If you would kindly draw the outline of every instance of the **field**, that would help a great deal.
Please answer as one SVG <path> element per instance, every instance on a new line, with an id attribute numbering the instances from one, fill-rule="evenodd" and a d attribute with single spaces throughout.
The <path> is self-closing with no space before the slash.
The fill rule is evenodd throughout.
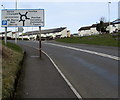
<path id="1" fill-rule="evenodd" d="M 71 43 L 86 44 L 98 45 L 109 46 L 120 47 L 120 39 L 119 41 L 120 37 L 120 33 L 116 33 L 118 34 L 103 34 L 91 36 L 77 37 L 64 38 L 60 39 L 56 39 L 56 41 L 60 42 Z"/>

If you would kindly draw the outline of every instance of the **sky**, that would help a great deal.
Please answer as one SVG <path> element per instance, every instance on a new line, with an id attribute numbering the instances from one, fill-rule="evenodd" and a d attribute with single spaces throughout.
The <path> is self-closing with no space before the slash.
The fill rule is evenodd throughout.
<path id="1" fill-rule="evenodd" d="M 88 26 L 93 24 L 98 23 L 101 17 L 105 17 L 106 22 L 107 22 L 109 18 L 108 17 L 108 1 L 106 0 L 107 1 L 100 0 L 103 2 L 97 2 L 94 0 L 86 0 L 82 1 L 74 0 L 67 0 L 66 2 L 61 0 L 44 0 L 44 3 L 42 0 L 38 1 L 40 0 L 29 1 L 31 0 L 23 0 L 21 1 L 19 0 L 17 8 L 20 9 L 38 9 L 40 8 L 45 10 L 45 26 L 41 28 L 44 29 L 56 28 L 63 27 L 67 27 L 68 30 L 70 30 L 71 34 L 76 33 L 77 33 L 79 28 L 81 27 Z M 110 21 L 113 21 L 117 19 L 118 17 L 118 1 L 112 0 L 110 6 Z M 15 0 L 9 0 L 9 2 L 5 0 L 1 0 L 0 5 L 4 5 L 5 8 L 8 9 L 14 9 L 15 7 Z M 38 27 L 25 27 L 24 30 L 24 32 L 28 31 L 32 31 L 32 29 L 34 30 L 38 30 Z M 8 28 L 8 30 L 13 31 L 15 31 L 15 28 Z M 0 27 L 0 31 L 4 31 L 4 28 Z M 3 7 L 1 6 L 0 8 L 3 9 Z M 1 9 L 0 11 L 0 16 L 1 14 Z M 1 15 L 0 18 L 1 20 Z"/>

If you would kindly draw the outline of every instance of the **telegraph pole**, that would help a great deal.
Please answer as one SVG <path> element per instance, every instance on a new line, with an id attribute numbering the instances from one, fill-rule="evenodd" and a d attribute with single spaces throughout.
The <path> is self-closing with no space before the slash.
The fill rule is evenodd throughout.
<path id="1" fill-rule="evenodd" d="M 5 33 L 4 40 L 6 46 L 7 44 L 7 27 L 5 27 Z M 4 8 L 5 9 L 4 5 L 0 5 Z M 2 36 L 3 38 L 3 35 Z"/>
<path id="2" fill-rule="evenodd" d="M 17 45 L 17 28 L 15 28 L 16 33 L 15 36 L 15 42 Z M 16 0 L 15 5 L 16 11 L 17 9 L 17 0 Z"/>

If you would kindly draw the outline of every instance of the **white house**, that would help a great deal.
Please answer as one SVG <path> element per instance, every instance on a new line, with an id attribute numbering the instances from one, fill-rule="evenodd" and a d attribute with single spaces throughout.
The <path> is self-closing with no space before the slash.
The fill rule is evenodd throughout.
<path id="1" fill-rule="evenodd" d="M 15 39 L 16 37 L 19 38 L 19 32 L 12 32 L 12 36 L 11 34 L 12 37 L 11 38 Z"/>
<path id="2" fill-rule="evenodd" d="M 92 26 L 81 27 L 78 31 L 79 35 L 82 36 L 87 36 L 100 34 L 100 32 L 98 32 L 96 28 L 97 26 L 97 24 L 93 24 Z M 114 33 L 120 31 L 120 19 L 118 19 L 112 22 L 110 22 L 110 26 L 108 22 L 104 24 L 107 25 L 106 31 L 109 32 L 110 29 L 110 33 Z"/>
<path id="3" fill-rule="evenodd" d="M 79 36 L 90 36 L 92 34 L 91 30 L 91 26 L 87 26 L 85 27 L 81 27 L 78 31 Z M 92 30 L 93 32 L 93 29 Z"/>
<path id="4" fill-rule="evenodd" d="M 68 34 L 67 29 L 66 27 L 59 27 L 61 28 L 57 28 L 51 29 L 41 30 L 41 38 L 44 39 L 54 39 L 59 37 L 60 38 L 67 37 Z M 27 37 L 29 40 L 32 39 L 36 40 L 38 37 L 36 36 L 39 36 L 39 31 L 28 31 L 30 32 L 26 32 L 23 36 L 23 38 L 27 38 L 24 36 L 29 36 Z M 19 36 L 22 37 L 22 35 Z"/>
<path id="5" fill-rule="evenodd" d="M 7 31 L 7 38 L 10 39 L 12 38 L 12 31 Z M 5 35 L 5 32 L 0 32 L 0 39 L 4 39 Z"/>

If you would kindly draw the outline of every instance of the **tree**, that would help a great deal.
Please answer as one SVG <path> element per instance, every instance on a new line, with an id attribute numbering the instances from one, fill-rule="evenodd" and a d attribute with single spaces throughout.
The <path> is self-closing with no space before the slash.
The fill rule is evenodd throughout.
<path id="1" fill-rule="evenodd" d="M 106 31 L 107 25 L 107 23 L 105 23 L 105 18 L 103 17 L 100 18 L 100 23 L 98 23 L 96 28 L 98 32 L 103 33 L 108 32 Z"/>

